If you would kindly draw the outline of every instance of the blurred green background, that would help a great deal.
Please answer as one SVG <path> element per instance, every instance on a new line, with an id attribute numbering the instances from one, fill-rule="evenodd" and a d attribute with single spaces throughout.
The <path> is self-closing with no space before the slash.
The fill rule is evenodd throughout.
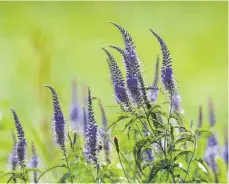
<path id="1" fill-rule="evenodd" d="M 180 93 L 183 101 L 182 105 L 185 111 L 186 118 L 190 123 L 191 119 L 196 124 L 198 117 L 198 106 L 203 105 L 204 120 L 206 127 L 208 123 L 208 99 L 212 97 L 216 114 L 216 125 L 214 129 L 222 146 L 224 141 L 223 135 L 227 127 L 228 115 L 228 66 L 227 62 L 228 38 L 228 7 L 227 2 L 0 2 L 0 128 L 1 132 L 0 141 L 0 163 L 3 168 L 12 146 L 10 129 L 14 128 L 13 120 L 10 110 L 10 106 L 15 108 L 24 127 L 29 144 L 33 140 L 41 150 L 37 150 L 41 158 L 52 163 L 59 159 L 59 151 L 53 152 L 56 148 L 47 147 L 47 141 L 52 142 L 51 121 L 52 115 L 51 94 L 43 85 L 50 84 L 55 88 L 59 96 L 65 116 L 69 118 L 69 105 L 71 101 L 71 82 L 73 78 L 77 78 L 79 91 L 82 98 L 83 85 L 87 84 L 91 87 L 93 96 L 99 97 L 105 106 L 115 104 L 105 55 L 100 48 L 102 46 L 106 47 L 111 44 L 123 46 L 122 38 L 118 30 L 106 22 L 110 20 L 123 26 L 132 36 L 137 47 L 138 54 L 144 65 L 144 74 L 147 86 L 151 84 L 153 80 L 156 55 L 161 54 L 159 44 L 149 30 L 149 26 L 164 39 L 170 50 L 173 61 L 173 66 Z M 105 107 L 110 119 L 116 115 L 117 108 Z M 99 125 L 101 117 L 96 106 L 96 115 Z M 121 64 L 121 58 L 116 52 L 112 52 Z"/>

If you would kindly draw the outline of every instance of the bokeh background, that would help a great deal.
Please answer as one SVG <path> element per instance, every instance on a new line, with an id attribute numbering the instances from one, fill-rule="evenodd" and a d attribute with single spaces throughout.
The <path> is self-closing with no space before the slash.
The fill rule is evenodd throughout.
<path id="1" fill-rule="evenodd" d="M 83 105 L 83 85 L 91 86 L 92 95 L 101 99 L 105 107 L 109 120 L 115 117 L 117 108 L 108 107 L 115 103 L 105 55 L 100 48 L 101 46 L 108 47 L 111 43 L 123 47 L 123 41 L 119 31 L 106 22 L 111 20 L 121 25 L 130 32 L 135 42 L 139 56 L 144 65 L 144 74 L 147 86 L 151 84 L 153 80 L 155 62 L 157 54 L 161 54 L 159 44 L 149 30 L 149 26 L 164 39 L 170 50 L 173 61 L 173 66 L 181 97 L 183 101 L 182 105 L 185 112 L 185 116 L 189 123 L 192 119 L 195 126 L 197 122 L 199 105 L 203 106 L 204 124 L 208 127 L 208 98 L 213 100 L 216 116 L 216 125 L 214 129 L 222 146 L 224 142 L 224 133 L 227 129 L 228 115 L 228 44 L 228 7 L 227 2 L 0 2 L 0 132 L 0 169 L 4 168 L 12 148 L 11 129 L 15 128 L 10 110 L 10 106 L 15 108 L 24 127 L 27 139 L 35 142 L 38 148 L 38 153 L 42 161 L 51 165 L 58 159 L 60 154 L 52 143 L 51 119 L 52 115 L 51 93 L 43 87 L 46 83 L 52 85 L 58 94 L 67 120 L 69 116 L 69 107 L 72 95 L 71 91 L 72 79 L 76 78 L 80 101 Z M 101 117 L 96 103 L 95 105 L 96 117 L 99 125 L 101 123 Z M 116 52 L 112 52 L 117 59 L 124 72 L 121 58 Z"/>

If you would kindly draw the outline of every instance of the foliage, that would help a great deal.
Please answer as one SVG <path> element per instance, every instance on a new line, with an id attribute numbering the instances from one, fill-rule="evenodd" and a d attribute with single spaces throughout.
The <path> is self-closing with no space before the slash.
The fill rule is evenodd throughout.
<path id="1" fill-rule="evenodd" d="M 205 162 L 204 154 L 201 145 L 201 140 L 212 140 L 208 137 L 214 136 L 214 132 L 207 128 L 199 127 L 195 130 L 192 126 L 192 122 L 189 123 L 184 117 L 180 102 L 180 98 L 173 73 L 171 56 L 167 46 L 160 36 L 152 30 L 151 31 L 156 37 L 160 44 L 163 58 L 161 80 L 164 88 L 160 89 L 154 82 L 153 86 L 146 87 L 142 74 L 140 58 L 139 60 L 133 40 L 129 33 L 124 28 L 112 22 L 110 23 L 119 29 L 124 39 L 125 49 L 120 49 L 126 68 L 126 73 L 127 79 L 125 80 L 114 58 L 109 51 L 103 48 L 108 57 L 108 62 L 110 69 L 113 88 L 120 111 L 115 120 L 108 127 L 105 116 L 105 112 L 99 99 L 99 103 L 104 119 L 102 130 L 97 126 L 94 114 L 92 101 L 98 99 L 92 95 L 91 90 L 88 88 L 88 102 L 87 106 L 81 115 L 83 116 L 81 124 L 85 128 L 85 132 L 82 136 L 76 132 L 66 128 L 66 123 L 57 94 L 53 87 L 47 86 L 51 91 L 53 96 L 54 120 L 54 130 L 56 138 L 56 143 L 59 147 L 63 157 L 59 159 L 59 164 L 48 168 L 44 170 L 38 167 L 38 160 L 39 154 L 35 153 L 35 148 L 33 143 L 33 158 L 36 162 L 35 166 L 30 167 L 26 162 L 24 158 L 25 146 L 23 148 L 23 159 L 20 159 L 18 150 L 16 154 L 20 167 L 9 172 L 2 172 L 0 178 L 5 182 L 51 182 L 51 179 L 44 179 L 44 175 L 49 175 L 54 169 L 57 174 L 53 181 L 60 183 L 70 182 L 99 183 L 165 183 L 178 183 L 227 182 L 225 171 L 227 167 L 226 163 L 219 158 L 216 158 L 216 154 L 210 154 L 212 159 L 217 167 Z M 156 98 L 150 101 L 147 96 L 148 91 L 152 92 L 159 91 L 163 94 L 169 106 L 168 113 L 159 102 L 156 105 Z M 14 117 L 16 126 L 19 136 L 19 143 L 24 140 L 24 132 L 14 110 L 12 110 Z M 107 161 L 102 161 L 101 156 L 97 158 L 97 155 L 101 155 L 104 148 Z M 155 77 L 158 81 L 159 72 L 157 68 Z M 13 150 L 14 155 L 15 147 L 16 141 L 14 141 Z M 113 151 L 111 154 L 110 145 L 113 145 Z M 81 139 L 84 138 L 84 146 L 82 146 Z M 211 119 L 213 109 L 211 103 Z M 103 144 L 98 140 L 103 138 Z M 31 173 L 33 173 L 35 177 L 31 177 Z M 159 67 L 158 60 L 156 67 Z M 112 46 L 114 48 L 120 48 Z"/>

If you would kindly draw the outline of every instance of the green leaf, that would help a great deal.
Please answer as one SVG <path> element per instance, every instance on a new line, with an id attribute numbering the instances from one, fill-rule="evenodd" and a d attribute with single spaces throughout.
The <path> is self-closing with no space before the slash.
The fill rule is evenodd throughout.
<path id="1" fill-rule="evenodd" d="M 207 133 L 212 134 L 212 131 L 208 130 L 210 129 L 204 128 L 198 128 L 195 130 L 195 134 L 200 133 Z"/>
<path id="2" fill-rule="evenodd" d="M 211 183 L 207 180 L 202 178 L 197 178 L 187 181 L 187 183 L 204 183 L 202 182 L 207 183 Z"/>
<path id="3" fill-rule="evenodd" d="M 162 138 L 166 136 L 169 136 L 169 134 L 163 134 L 157 137 L 153 137 L 151 135 L 151 137 L 149 136 L 145 138 L 140 140 L 141 141 L 137 141 L 133 150 L 134 158 L 135 158 L 135 162 L 139 169 L 142 174 L 141 163 L 142 157 L 141 159 L 142 151 L 144 146 L 147 146 L 151 144 L 156 142 Z"/>
<path id="4" fill-rule="evenodd" d="M 162 170 L 171 165 L 169 160 L 165 159 L 157 161 L 153 164 L 153 165 L 148 178 L 148 183 L 152 181 L 160 170 Z"/>
<path id="5" fill-rule="evenodd" d="M 208 173 L 210 177 L 211 181 L 214 181 L 212 179 L 212 177 L 213 179 L 212 174 L 209 167 L 208 166 L 201 158 L 197 159 L 193 159 L 202 165 L 206 170 Z"/>
<path id="6" fill-rule="evenodd" d="M 37 172 L 41 173 L 42 171 L 37 168 L 29 168 L 31 169 L 27 169 L 25 172 L 25 174 L 33 171 L 33 172 Z"/>
<path id="7" fill-rule="evenodd" d="M 183 137 L 176 140 L 175 143 L 176 144 L 184 142 L 189 141 L 194 143 L 194 139 L 193 136 L 186 136 L 188 137 Z"/>
<path id="8" fill-rule="evenodd" d="M 184 150 L 186 151 L 182 151 L 175 156 L 173 160 L 175 161 L 180 157 L 187 154 L 192 153 L 192 151 Z"/>
<path id="9" fill-rule="evenodd" d="M 65 173 L 60 179 L 58 182 L 59 183 L 66 183 L 66 179 L 70 177 L 72 175 L 69 173 Z"/>
<path id="10" fill-rule="evenodd" d="M 20 174 L 12 174 L 12 176 L 8 179 L 7 183 L 10 183 L 10 181 L 15 179 L 19 179 L 23 180 L 22 177 L 22 175 Z"/>
<path id="11" fill-rule="evenodd" d="M 127 115 L 120 114 L 122 115 L 118 116 L 118 118 L 107 128 L 106 132 L 107 134 L 108 130 L 118 122 L 124 119 L 131 118 Z"/>
<path id="12" fill-rule="evenodd" d="M 126 130 L 126 128 L 128 128 L 133 122 L 134 124 L 136 120 L 143 118 L 145 118 L 145 116 L 141 115 L 136 117 L 135 117 L 130 120 L 125 126 L 124 130 Z"/>
<path id="13" fill-rule="evenodd" d="M 170 117 L 176 120 L 177 120 L 177 121 L 181 126 L 185 126 L 184 127 L 188 132 L 190 129 L 188 122 L 185 120 L 184 116 L 179 112 L 177 110 L 176 112 L 170 115 Z"/>
<path id="14" fill-rule="evenodd" d="M 176 137 L 183 137 L 184 135 L 188 135 L 188 136 L 192 135 L 191 132 L 188 132 L 187 131 L 179 133 Z"/>
<path id="15" fill-rule="evenodd" d="M 18 172 L 14 171 L 10 171 L 12 172 L 7 172 L 4 174 L 0 176 L 0 178 L 1 178 L 8 175 L 13 174 L 18 174 Z"/>
<path id="16" fill-rule="evenodd" d="M 147 118 L 151 115 L 150 114 L 155 110 L 153 109 L 161 108 L 161 106 L 156 104 L 153 104 L 151 108 L 146 112 Z"/>
<path id="17" fill-rule="evenodd" d="M 158 172 L 157 177 L 158 178 L 157 181 L 159 180 L 160 183 L 166 183 L 168 181 L 169 177 L 169 172 L 168 174 L 167 170 L 162 170 Z"/>

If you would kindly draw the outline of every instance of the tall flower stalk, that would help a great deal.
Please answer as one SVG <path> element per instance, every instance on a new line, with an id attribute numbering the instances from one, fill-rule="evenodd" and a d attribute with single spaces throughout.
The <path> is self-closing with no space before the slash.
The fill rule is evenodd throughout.
<path id="1" fill-rule="evenodd" d="M 12 136 L 13 144 L 12 151 L 9 157 L 9 165 L 10 165 L 12 170 L 14 171 L 16 168 L 18 163 L 17 156 L 17 144 L 16 137 L 13 131 L 12 132 Z"/>
<path id="2" fill-rule="evenodd" d="M 101 100 L 99 100 L 99 105 L 102 117 L 102 123 L 103 127 L 102 129 L 103 145 L 105 156 L 105 158 L 107 162 L 108 163 L 112 162 L 110 160 L 110 148 L 109 141 L 106 134 L 105 133 L 108 127 L 106 126 L 108 126 L 107 117 L 103 106 L 101 102 Z"/>
<path id="3" fill-rule="evenodd" d="M 228 128 L 225 128 L 225 132 L 224 135 L 225 133 L 224 140 L 224 147 L 223 154 L 223 158 L 227 165 L 228 168 L 228 132 L 227 134 Z"/>
<path id="4" fill-rule="evenodd" d="M 113 22 L 108 22 L 110 23 L 117 27 L 121 33 L 124 40 L 125 48 L 124 50 L 121 49 L 117 47 L 113 46 L 112 47 L 119 51 L 122 54 L 126 68 L 126 75 L 127 81 L 126 79 L 128 89 L 129 89 L 133 102 L 135 102 L 138 106 L 142 104 L 142 103 L 145 104 L 148 109 L 149 109 L 151 105 L 150 106 L 149 100 L 148 100 L 146 91 L 143 77 L 141 73 L 141 68 L 140 68 L 142 64 L 139 59 L 136 52 L 136 47 L 131 36 L 130 35 L 123 27 Z"/>
<path id="5" fill-rule="evenodd" d="M 85 108 L 83 106 L 83 116 L 84 130 L 84 136 L 85 138 L 87 127 L 87 116 Z"/>
<path id="6" fill-rule="evenodd" d="M 151 29 L 150 29 L 153 34 L 157 39 L 161 47 L 162 55 L 162 62 L 161 75 L 161 79 L 165 90 L 169 92 L 169 96 L 171 103 L 171 111 L 173 112 L 177 111 L 181 113 L 183 113 L 183 109 L 182 109 L 180 104 L 181 102 L 181 98 L 178 92 L 176 83 L 172 67 L 172 60 L 167 46 L 162 38 L 156 33 Z"/>
<path id="7" fill-rule="evenodd" d="M 149 99 L 153 104 L 156 103 L 158 96 L 159 92 L 158 88 L 159 74 L 159 56 L 157 56 L 156 62 L 155 73 L 154 80 L 152 85 L 152 89 L 149 89 L 148 93 L 148 97 Z"/>
<path id="8" fill-rule="evenodd" d="M 14 171 L 15 171 L 18 163 L 17 156 L 17 144 L 16 137 L 13 131 L 12 132 L 12 136 L 13 144 L 12 151 L 9 157 L 9 165 L 11 166 L 11 170 Z M 14 184 L 15 183 L 17 182 L 16 177 L 14 180 Z"/>
<path id="9" fill-rule="evenodd" d="M 17 157 L 19 165 L 20 165 L 22 169 L 23 168 L 26 166 L 25 163 L 26 153 L 26 149 L 27 143 L 24 135 L 24 131 L 18 118 L 16 111 L 12 108 L 11 109 L 14 119 L 15 125 L 17 130 L 18 138 L 19 139 L 17 143 L 16 150 Z"/>
<path id="10" fill-rule="evenodd" d="M 72 82 L 72 101 L 70 107 L 70 118 L 72 129 L 75 131 L 77 131 L 77 133 L 82 135 L 84 131 L 84 127 L 82 119 L 82 109 L 78 101 L 77 93 L 77 89 L 76 82 L 74 79 Z"/>
<path id="11" fill-rule="evenodd" d="M 111 75 L 111 79 L 112 81 L 115 94 L 116 101 L 126 109 L 130 109 L 130 105 L 129 98 L 127 94 L 124 81 L 121 70 L 120 69 L 115 59 L 111 54 L 109 51 L 104 48 L 102 48 L 105 52 L 107 55 L 108 59 L 108 63 L 110 70 Z"/>
<path id="12" fill-rule="evenodd" d="M 93 108 L 92 104 L 92 100 L 90 88 L 88 88 L 88 103 L 87 120 L 87 126 L 85 138 L 85 148 L 84 155 L 87 161 L 87 162 L 96 164 L 97 166 L 98 162 L 98 158 L 97 154 L 98 150 L 98 142 L 97 138 L 98 130 L 96 122 L 94 116 Z"/>
<path id="13" fill-rule="evenodd" d="M 209 117 L 210 127 L 213 127 L 215 124 L 216 123 L 215 114 L 213 103 L 211 99 L 209 99 L 208 104 L 209 113 Z"/>
<path id="14" fill-rule="evenodd" d="M 207 147 L 205 151 L 205 155 L 204 157 L 206 162 L 210 167 L 215 175 L 215 182 L 218 182 L 218 178 L 217 176 L 218 170 L 218 166 L 215 159 L 219 154 L 219 148 L 218 141 L 215 134 L 213 133 L 209 138 L 207 143 Z M 211 100 L 210 99 L 208 104 L 209 114 L 209 123 L 211 128 L 213 127 L 215 123 L 215 119 L 213 105 Z"/>
<path id="15" fill-rule="evenodd" d="M 59 101 L 57 94 L 53 87 L 46 85 L 45 87 L 49 88 L 51 91 L 53 99 L 53 103 L 54 113 L 53 118 L 54 124 L 54 128 L 55 138 L 56 144 L 58 144 L 62 150 L 65 155 L 66 150 L 65 149 L 65 135 L 66 137 L 65 128 L 65 121 Z"/>
<path id="16" fill-rule="evenodd" d="M 57 94 L 53 87 L 47 85 L 44 87 L 47 87 L 51 91 L 53 99 L 53 103 L 54 113 L 53 117 L 54 125 L 55 140 L 57 145 L 59 145 L 61 149 L 65 159 L 67 166 L 67 168 L 71 177 L 71 183 L 73 183 L 73 177 L 70 168 L 67 155 L 66 153 L 65 140 L 66 133 L 65 132 L 65 127 L 66 125 L 64 117 L 59 101 Z"/>
<path id="17" fill-rule="evenodd" d="M 36 151 L 34 143 L 32 143 L 32 155 L 31 164 L 31 168 L 37 168 L 38 166 L 39 161 L 38 163 L 38 157 Z M 33 178 L 35 184 L 37 181 L 37 173 L 35 170 L 33 173 Z"/>

